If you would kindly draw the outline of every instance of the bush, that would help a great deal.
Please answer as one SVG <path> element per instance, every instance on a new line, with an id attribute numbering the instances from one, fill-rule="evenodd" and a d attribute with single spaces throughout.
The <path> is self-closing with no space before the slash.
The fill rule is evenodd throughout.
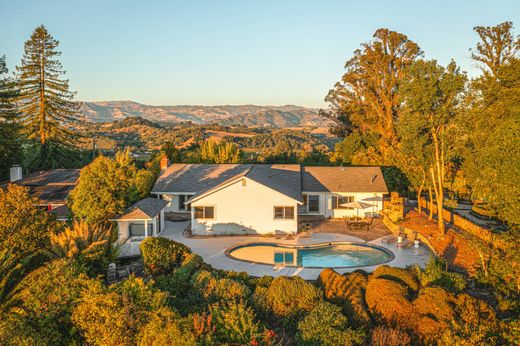
<path id="1" fill-rule="evenodd" d="M 419 284 L 417 279 L 414 274 L 410 271 L 406 269 L 392 267 L 385 265 L 383 265 L 376 268 L 370 279 L 382 278 L 399 282 L 407 286 L 412 292 L 417 292 L 419 288 Z"/>
<path id="2" fill-rule="evenodd" d="M 446 289 L 454 293 L 462 292 L 466 286 L 466 278 L 461 274 L 447 271 L 447 265 L 443 260 L 432 256 L 423 271 L 418 266 L 414 266 L 415 271 L 423 287 L 430 285 L 438 286 Z"/>
<path id="3" fill-rule="evenodd" d="M 157 290 L 149 284 L 145 284 L 141 279 L 131 278 L 107 289 L 96 291 L 87 291 L 79 304 L 73 309 L 72 318 L 73 323 L 81 332 L 87 343 L 97 345 L 135 345 L 139 339 L 139 332 L 153 317 L 155 313 L 163 308 L 165 303 L 167 294 Z"/>
<path id="4" fill-rule="evenodd" d="M 273 322 L 281 322 L 281 324 L 290 330 L 294 330 L 299 320 L 312 310 L 322 299 L 322 293 L 316 287 L 299 277 L 290 277 L 282 276 L 274 279 L 268 288 L 258 287 L 255 292 L 255 301 L 260 310 L 263 310 L 267 317 Z"/>
<path id="5" fill-rule="evenodd" d="M 408 299 L 408 287 L 396 281 L 383 278 L 370 279 L 367 286 L 365 299 L 372 315 L 373 316 L 388 323 L 396 322 L 406 327 L 411 327 L 413 322 L 418 316 L 414 311 L 411 303 Z"/>
<path id="6" fill-rule="evenodd" d="M 370 342 L 370 346 L 406 346 L 411 345 L 411 337 L 404 331 L 398 328 L 394 328 L 385 326 L 378 326 L 373 329 Z"/>
<path id="7" fill-rule="evenodd" d="M 261 332 L 259 324 L 255 319 L 255 314 L 253 310 L 245 305 L 243 302 L 227 302 L 219 304 L 213 306 L 211 310 L 211 315 L 214 322 L 216 338 L 222 343 L 237 344 L 246 345 L 261 338 Z"/>
<path id="8" fill-rule="evenodd" d="M 139 336 L 139 346 L 160 346 L 165 345 L 192 346 L 197 345 L 194 337 L 190 332 L 183 329 L 179 323 L 180 317 L 174 312 L 166 308 L 162 308 L 153 315 L 150 320 L 141 330 Z"/>
<path id="9" fill-rule="evenodd" d="M 296 337 L 299 345 L 319 346 L 324 345 L 334 346 L 339 345 L 353 345 L 362 344 L 364 340 L 364 333 L 361 331 L 356 331 L 349 328 L 347 318 L 341 312 L 341 308 L 322 300 L 298 325 L 298 330 Z"/>
<path id="10" fill-rule="evenodd" d="M 351 324 L 355 327 L 369 327 L 371 324 L 371 319 L 364 299 L 366 286 L 368 282 L 366 273 L 360 271 L 356 271 L 349 274 L 341 275 L 331 269 L 324 269 L 318 278 L 318 284 L 323 288 L 325 296 L 328 300 L 342 307 L 344 312 L 349 318 Z"/>
<path id="11" fill-rule="evenodd" d="M 416 322 L 415 331 L 421 341 L 427 344 L 433 344 L 441 332 L 450 325 L 447 324 L 456 316 L 451 305 L 453 298 L 448 292 L 441 288 L 437 287 L 428 287 L 423 289 L 422 289 L 418 297 L 413 302 L 413 309 L 421 316 Z"/>
<path id="12" fill-rule="evenodd" d="M 185 245 L 163 237 L 147 237 L 140 243 L 140 249 L 144 265 L 148 273 L 154 275 L 158 275 L 172 273 L 174 269 L 178 268 L 191 252 L 189 248 Z"/>
<path id="13" fill-rule="evenodd" d="M 225 301 L 237 301 L 248 298 L 250 296 L 250 292 L 249 288 L 240 282 L 226 278 L 218 278 L 208 271 L 202 270 L 194 274 L 192 278 L 192 284 L 195 290 L 198 290 L 207 302 L 211 303 Z"/>
<path id="14" fill-rule="evenodd" d="M 67 344 L 73 340 L 77 340 L 79 336 L 75 331 L 70 320 L 73 308 L 84 291 L 101 289 L 100 281 L 88 278 L 85 271 L 77 266 L 72 262 L 61 259 L 52 261 L 30 273 L 22 282 L 20 295 L 23 310 L 27 313 L 26 318 L 41 337 L 45 338 L 50 344 Z"/>

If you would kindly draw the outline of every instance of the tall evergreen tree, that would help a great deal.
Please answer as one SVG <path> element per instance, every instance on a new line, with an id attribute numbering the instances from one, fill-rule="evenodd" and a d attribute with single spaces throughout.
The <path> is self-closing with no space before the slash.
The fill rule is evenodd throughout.
<path id="1" fill-rule="evenodd" d="M 0 180 L 5 179 L 8 175 L 8 170 L 10 166 L 17 163 L 21 163 L 21 148 L 19 136 L 19 125 L 17 122 L 17 111 L 15 101 L 17 91 L 15 83 L 13 79 L 7 76 L 8 70 L 6 66 L 6 60 L 4 56 L 0 58 Z"/>
<path id="2" fill-rule="evenodd" d="M 76 121 L 78 117 L 79 104 L 73 101 L 74 92 L 69 91 L 68 80 L 62 78 L 64 72 L 58 58 L 61 54 L 57 49 L 59 42 L 50 35 L 43 25 L 36 28 L 30 38 L 25 44 L 25 49 L 20 68 L 17 67 L 20 89 L 19 97 L 23 131 L 31 145 L 31 149 L 27 151 L 26 164 L 29 169 L 43 169 L 75 166 L 79 163 L 74 143 L 77 138 L 67 126 Z"/>

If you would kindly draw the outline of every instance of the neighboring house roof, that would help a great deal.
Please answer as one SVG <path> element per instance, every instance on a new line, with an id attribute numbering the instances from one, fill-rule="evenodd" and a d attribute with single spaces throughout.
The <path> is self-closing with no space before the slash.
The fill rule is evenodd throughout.
<path id="1" fill-rule="evenodd" d="M 146 219 L 150 219 L 156 216 L 168 203 L 167 201 L 155 198 L 148 197 L 146 198 L 134 203 L 130 207 L 126 209 L 124 213 L 117 217 L 116 220 L 133 219 L 133 220 Z"/>
<path id="2" fill-rule="evenodd" d="M 53 170 L 34 172 L 19 180 L 12 183 L 14 184 L 27 187 L 31 196 L 40 199 L 42 205 L 53 204 L 64 204 L 69 193 L 76 185 L 79 178 L 80 170 L 78 169 L 57 169 Z M 4 185 L 7 186 L 8 182 Z"/>
<path id="3" fill-rule="evenodd" d="M 245 167 L 241 172 L 230 178 L 206 190 L 200 191 L 191 198 L 188 202 L 192 202 L 216 191 L 223 187 L 244 177 L 245 177 L 289 197 L 294 199 L 299 202 L 304 202 L 301 193 L 300 165 L 294 164 L 253 164 L 251 165 L 241 165 Z"/>
<path id="4" fill-rule="evenodd" d="M 309 192 L 378 192 L 387 193 L 388 190 L 380 167 L 336 167 L 314 166 L 305 166 L 302 170 L 302 191 Z"/>

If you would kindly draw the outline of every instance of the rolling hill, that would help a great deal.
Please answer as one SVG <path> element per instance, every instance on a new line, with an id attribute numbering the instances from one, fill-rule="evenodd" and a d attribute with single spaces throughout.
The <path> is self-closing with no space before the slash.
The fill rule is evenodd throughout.
<path id="1" fill-rule="evenodd" d="M 104 101 L 102 102 L 83 102 L 81 109 L 87 121 L 96 122 L 111 122 L 115 120 L 120 120 L 130 117 L 138 117 L 157 122 L 178 123 L 191 122 L 195 124 L 208 124 L 217 123 L 223 125 L 263 126 L 280 127 L 297 127 L 301 126 L 310 127 L 316 127 L 326 126 L 326 119 L 319 116 L 318 109 L 308 108 L 293 105 L 277 106 L 239 105 L 205 106 L 180 105 L 174 106 L 156 106 L 146 105 L 131 101 Z"/>

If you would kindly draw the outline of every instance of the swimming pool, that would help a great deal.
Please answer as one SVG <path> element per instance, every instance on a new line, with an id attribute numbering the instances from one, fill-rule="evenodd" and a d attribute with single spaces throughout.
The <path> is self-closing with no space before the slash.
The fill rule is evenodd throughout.
<path id="1" fill-rule="evenodd" d="M 362 267 L 383 264 L 395 259 L 393 253 L 387 249 L 372 244 L 348 242 L 329 242 L 303 246 L 299 246 L 271 243 L 256 243 L 240 244 L 226 250 L 226 255 L 234 259 L 255 263 L 263 264 L 299 267 L 328 268 Z"/>

